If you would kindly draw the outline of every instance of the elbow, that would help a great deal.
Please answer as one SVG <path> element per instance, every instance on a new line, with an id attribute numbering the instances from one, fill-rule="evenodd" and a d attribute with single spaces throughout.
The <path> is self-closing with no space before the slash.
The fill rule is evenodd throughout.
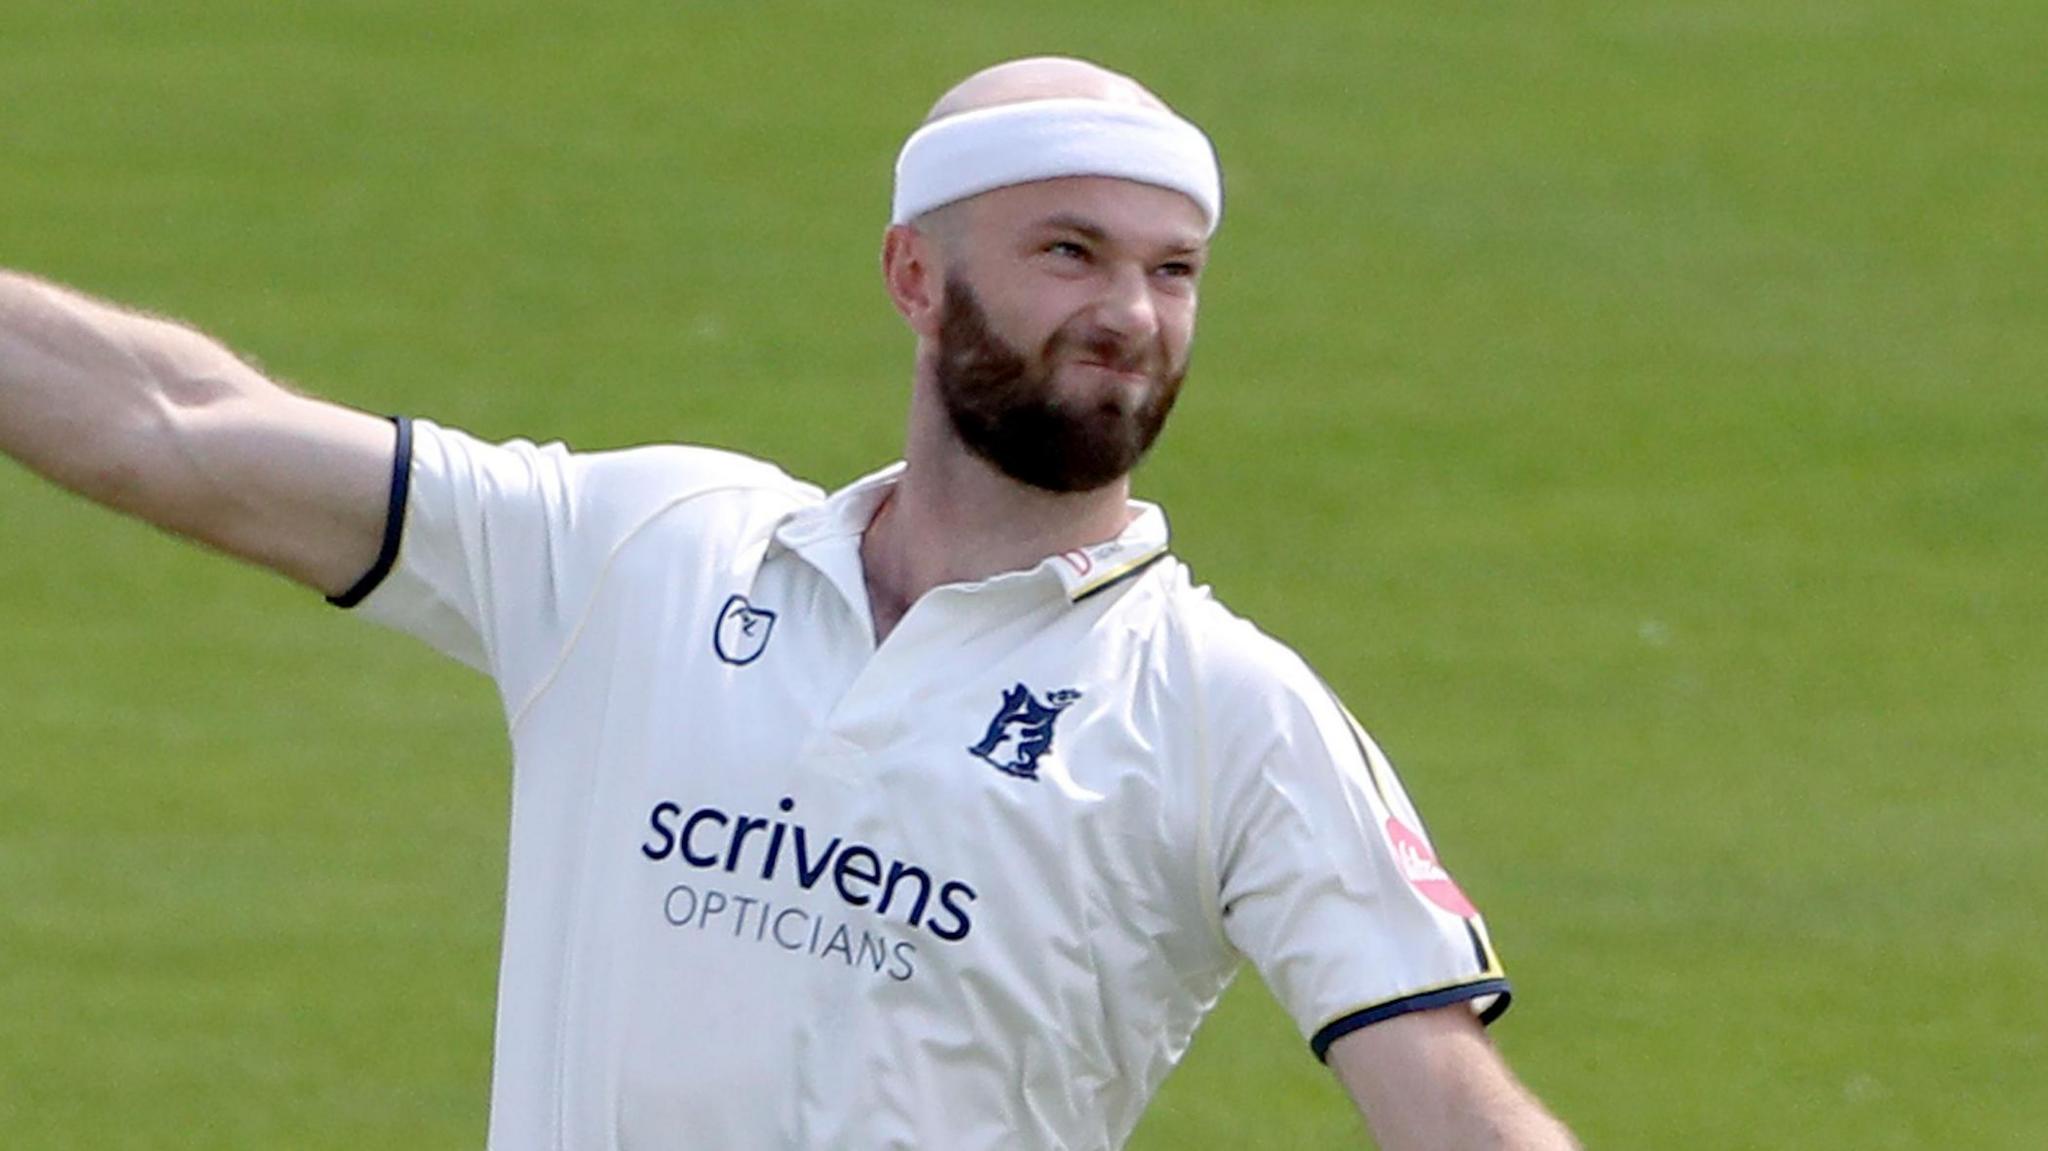
<path id="1" fill-rule="evenodd" d="M 186 375 L 174 375 L 154 380 L 137 394 L 137 401 L 108 417 L 101 426 L 85 430 L 86 440 L 96 447 L 80 456 L 81 470 L 67 485 L 95 502 L 178 531 L 186 530 L 196 492 L 205 477 L 203 442 L 205 426 L 235 394 L 222 381 Z"/>
<path id="2" fill-rule="evenodd" d="M 101 414 L 91 426 L 77 429 L 75 442 L 82 448 L 70 456 L 65 474 L 52 476 L 61 484 L 95 503 L 133 514 L 145 510 L 160 469 L 155 462 L 163 456 L 163 443 L 176 434 L 176 414 L 149 394 L 139 394 L 135 402 Z"/>

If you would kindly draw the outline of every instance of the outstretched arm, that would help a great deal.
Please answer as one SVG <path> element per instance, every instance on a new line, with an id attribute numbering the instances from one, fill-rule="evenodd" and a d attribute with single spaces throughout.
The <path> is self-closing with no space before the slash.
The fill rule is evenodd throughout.
<path id="1" fill-rule="evenodd" d="M 333 595 L 348 589 L 376 560 L 385 523 L 396 432 L 386 420 L 293 393 L 272 382 L 212 339 L 179 324 L 122 309 L 33 278 L 0 270 L 0 450 L 46 478 L 87 498 Z"/>
<path id="2" fill-rule="evenodd" d="M 1579 1144 L 1513 1075 L 1467 1006 L 1460 1004 L 1396 1017 L 1352 1032 L 1337 1040 L 1328 1050 L 1328 1062 L 1361 1111 L 1382 1151 L 1577 1151 Z"/>

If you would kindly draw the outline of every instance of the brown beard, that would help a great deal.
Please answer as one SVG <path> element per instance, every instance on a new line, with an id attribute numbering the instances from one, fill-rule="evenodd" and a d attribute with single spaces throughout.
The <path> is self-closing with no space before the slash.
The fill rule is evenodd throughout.
<path id="1" fill-rule="evenodd" d="M 1094 491 L 1130 473 L 1157 439 L 1179 393 L 1186 365 L 1173 365 L 1162 347 L 1133 346 L 1110 333 L 1067 325 L 1054 332 L 1032 360 L 993 331 L 976 293 L 958 274 L 946 276 L 936 362 L 936 383 L 954 430 L 969 450 L 1014 480 L 1053 493 Z M 1053 379 L 1061 363 L 1093 360 L 1117 370 L 1143 372 L 1151 382 L 1133 408 L 1118 391 L 1107 391 L 1094 403 L 1062 396 Z"/>

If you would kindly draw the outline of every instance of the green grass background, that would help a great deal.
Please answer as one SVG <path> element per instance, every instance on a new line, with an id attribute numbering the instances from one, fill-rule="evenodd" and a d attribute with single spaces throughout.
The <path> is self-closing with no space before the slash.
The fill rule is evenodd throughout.
<path id="1" fill-rule="evenodd" d="M 2041 1148 L 2048 1135 L 2048 339 L 2048 6 L 2023 1 L 1681 0 L 1671 3 L 480 3 L 9 0 L 0 10 L 0 261 L 196 322 L 305 388 L 361 406 L 590 446 L 678 438 L 742 447 L 836 485 L 896 450 L 909 352 L 874 272 L 893 149 L 939 90 L 972 68 L 1018 52 L 1075 51 L 1135 71 L 1213 131 L 1231 180 L 1190 390 L 1140 488 L 1172 511 L 1178 551 L 1234 605 L 1307 653 L 1391 749 L 1449 861 L 1486 910 L 1520 994 L 1495 1034 L 1524 1076 L 1595 1146 L 1679 1148 Z M 0 469 L 0 1143 L 11 1148 L 465 1148 L 483 1141 L 502 870 L 506 753 L 486 683 L 272 580 L 165 541 Z M 1359 1122 L 1251 977 L 1203 1031 L 1141 1130 L 1138 1148 L 1361 1146 Z"/>

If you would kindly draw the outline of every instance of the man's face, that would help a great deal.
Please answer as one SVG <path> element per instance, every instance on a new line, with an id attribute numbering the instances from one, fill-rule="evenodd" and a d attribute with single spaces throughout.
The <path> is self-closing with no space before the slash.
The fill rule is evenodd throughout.
<path id="1" fill-rule="evenodd" d="M 1155 441 L 1178 394 L 1192 337 L 1196 283 L 1206 251 L 1200 210 L 1176 193 L 1118 180 L 1086 178 L 1042 182 L 989 193 L 970 205 L 959 242 L 960 255 L 947 269 L 935 360 L 936 385 L 955 432 L 970 450 L 1015 480 L 1051 492 L 1093 491 L 1128 474 Z"/>

